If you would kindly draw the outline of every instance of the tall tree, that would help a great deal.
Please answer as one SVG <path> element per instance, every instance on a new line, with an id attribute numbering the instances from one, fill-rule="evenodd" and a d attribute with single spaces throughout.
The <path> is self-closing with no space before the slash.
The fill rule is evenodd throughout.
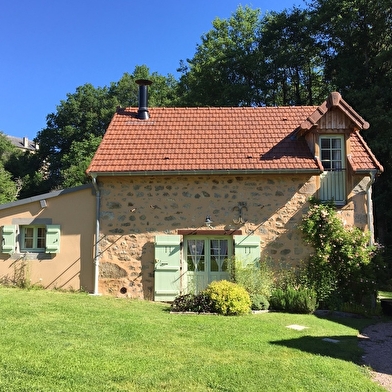
<path id="1" fill-rule="evenodd" d="M 11 172 L 12 168 L 10 164 L 11 159 L 15 156 L 22 154 L 12 144 L 4 134 L 0 132 L 0 204 L 10 202 L 16 200 L 19 194 L 21 186 L 21 182 L 19 178 L 14 178 Z"/>
<path id="2" fill-rule="evenodd" d="M 278 13 L 268 13 L 262 17 L 260 10 L 240 6 L 229 19 L 216 18 L 213 22 L 213 29 L 201 37 L 202 41 L 196 48 L 196 55 L 186 62 L 182 61 L 180 69 L 182 75 L 179 85 L 179 92 L 182 97 L 182 104 L 191 106 L 292 105 L 310 105 L 320 103 L 329 92 L 329 87 L 325 82 L 323 75 L 323 63 L 317 41 L 312 29 L 312 22 L 308 11 L 296 8 Z"/>
<path id="3" fill-rule="evenodd" d="M 387 207 L 392 196 L 392 181 L 390 180 L 392 171 L 392 44 L 392 9 L 390 0 L 315 0 L 310 6 L 314 23 L 318 27 L 320 42 L 323 46 L 323 51 L 326 61 L 325 73 L 330 83 L 336 85 L 345 97 L 372 126 L 363 135 L 385 168 L 385 172 L 375 183 L 375 205 L 378 231 L 378 235 L 382 242 L 392 246 L 392 209 Z"/>
<path id="4" fill-rule="evenodd" d="M 262 27 L 260 16 L 260 10 L 254 10 L 249 7 L 240 6 L 229 19 L 216 18 L 212 23 L 213 29 L 201 37 L 202 42 L 196 48 L 196 53 L 194 57 L 181 62 L 180 70 L 182 74 L 179 85 L 179 93 L 182 97 L 181 105 L 194 106 L 221 106 L 256 105 L 261 104 L 260 91 L 260 77 L 263 73 L 263 57 L 259 44 Z"/>
<path id="5" fill-rule="evenodd" d="M 330 85 L 325 81 L 323 71 L 323 60 L 321 56 L 321 49 L 317 42 L 317 37 L 313 28 L 312 21 L 308 11 L 297 8 L 286 10 L 278 13 L 274 12 L 265 15 L 263 33 L 259 42 L 263 48 L 267 65 L 264 77 L 269 88 L 266 90 L 265 99 L 267 105 L 312 105 L 321 103 L 331 90 Z"/>

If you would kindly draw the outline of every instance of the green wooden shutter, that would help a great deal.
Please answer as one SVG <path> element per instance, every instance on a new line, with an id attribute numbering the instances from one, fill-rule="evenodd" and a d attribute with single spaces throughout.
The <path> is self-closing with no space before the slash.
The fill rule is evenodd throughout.
<path id="1" fill-rule="evenodd" d="M 181 236 L 177 235 L 160 235 L 155 237 L 155 265 L 154 288 L 154 301 L 173 301 L 180 293 L 181 289 L 180 278 L 181 280 L 180 271 L 181 262 L 180 249 Z"/>
<path id="2" fill-rule="evenodd" d="M 16 242 L 16 225 L 4 225 L 2 229 L 2 253 L 5 253 L 12 254 L 15 252 Z"/>
<path id="3" fill-rule="evenodd" d="M 245 267 L 248 264 L 253 264 L 258 261 L 259 261 L 260 257 L 260 237 L 253 235 L 234 235 L 235 255 L 236 259 L 242 262 Z"/>
<path id="4" fill-rule="evenodd" d="M 47 225 L 46 228 L 46 253 L 59 253 L 60 249 L 60 225 Z"/>

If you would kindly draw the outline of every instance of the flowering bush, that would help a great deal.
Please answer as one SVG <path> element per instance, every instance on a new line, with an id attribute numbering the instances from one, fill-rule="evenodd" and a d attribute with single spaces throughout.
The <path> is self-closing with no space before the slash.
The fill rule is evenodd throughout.
<path id="1" fill-rule="evenodd" d="M 360 303 L 367 297 L 374 294 L 376 290 L 372 260 L 375 249 L 369 246 L 369 235 L 355 227 L 345 227 L 333 204 L 324 204 L 312 202 L 309 210 L 303 218 L 300 226 L 305 242 L 309 244 L 314 248 L 314 252 L 310 257 L 305 267 L 305 273 L 308 284 L 316 290 L 319 301 L 330 307 L 339 307 L 339 303 L 350 302 Z"/>

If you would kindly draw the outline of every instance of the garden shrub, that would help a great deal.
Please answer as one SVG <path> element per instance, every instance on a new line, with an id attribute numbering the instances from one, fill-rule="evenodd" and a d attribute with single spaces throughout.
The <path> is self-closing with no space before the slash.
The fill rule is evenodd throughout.
<path id="1" fill-rule="evenodd" d="M 268 310 L 270 305 L 269 301 L 267 299 L 264 295 L 258 294 L 252 294 L 250 295 L 251 303 L 251 309 L 254 310 Z"/>
<path id="2" fill-rule="evenodd" d="M 308 314 L 314 312 L 317 307 L 317 295 L 315 291 L 311 289 L 305 288 L 300 288 L 296 289 L 291 287 L 288 287 L 285 289 L 278 288 L 273 291 L 270 300 L 271 309 L 279 311 L 293 313 Z"/>
<path id="3" fill-rule="evenodd" d="M 259 261 L 253 264 L 243 265 L 243 261 L 234 257 L 228 261 L 228 270 L 230 274 L 232 282 L 236 283 L 245 288 L 250 295 L 261 295 L 267 298 L 270 296 L 274 278 L 273 273 L 266 261 Z"/>
<path id="4" fill-rule="evenodd" d="M 203 292 L 202 292 L 198 294 L 188 294 L 177 296 L 174 300 L 171 305 L 171 310 L 175 312 L 186 312 L 209 313 L 215 313 L 214 305 L 210 297 Z"/>
<path id="5" fill-rule="evenodd" d="M 225 280 L 220 281 L 214 281 L 207 287 L 204 293 L 213 301 L 215 312 L 225 315 L 240 315 L 249 313 L 251 306 L 251 302 L 249 294 L 242 286 Z"/>
<path id="6" fill-rule="evenodd" d="M 370 296 L 374 296 L 376 292 L 375 270 L 372 258 L 376 249 L 368 245 L 369 235 L 355 227 L 346 227 L 332 203 L 323 204 L 312 200 L 309 211 L 303 218 L 300 226 L 305 242 L 311 245 L 314 250 L 305 267 L 305 273 L 308 285 L 316 290 L 318 299 L 323 305 L 330 309 L 339 309 L 343 303 L 350 302 L 360 304 Z"/>

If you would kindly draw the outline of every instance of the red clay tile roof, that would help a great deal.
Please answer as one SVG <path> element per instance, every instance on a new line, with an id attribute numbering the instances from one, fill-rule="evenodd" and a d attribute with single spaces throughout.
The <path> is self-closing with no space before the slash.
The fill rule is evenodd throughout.
<path id="1" fill-rule="evenodd" d="M 350 136 L 349 140 L 351 149 L 351 153 L 348 157 L 349 164 L 355 172 L 364 172 L 369 171 L 369 168 L 373 168 L 373 170 L 377 170 L 379 173 L 383 172 L 383 168 L 374 155 L 362 137 L 358 132 L 353 132 Z"/>
<path id="2" fill-rule="evenodd" d="M 149 108 L 150 119 L 140 121 L 137 117 L 137 108 L 122 109 L 115 114 L 101 143 L 87 171 L 91 175 L 152 174 L 178 173 L 241 172 L 302 172 L 319 173 L 322 169 L 310 151 L 304 137 L 296 137 L 296 131 L 300 125 L 318 109 L 313 106 L 300 106 L 296 107 L 246 107 L 224 108 Z M 360 154 L 361 159 L 353 158 L 356 169 L 373 169 L 377 166 L 369 155 L 369 150 L 364 149 L 361 140 L 354 135 L 354 152 Z"/>

